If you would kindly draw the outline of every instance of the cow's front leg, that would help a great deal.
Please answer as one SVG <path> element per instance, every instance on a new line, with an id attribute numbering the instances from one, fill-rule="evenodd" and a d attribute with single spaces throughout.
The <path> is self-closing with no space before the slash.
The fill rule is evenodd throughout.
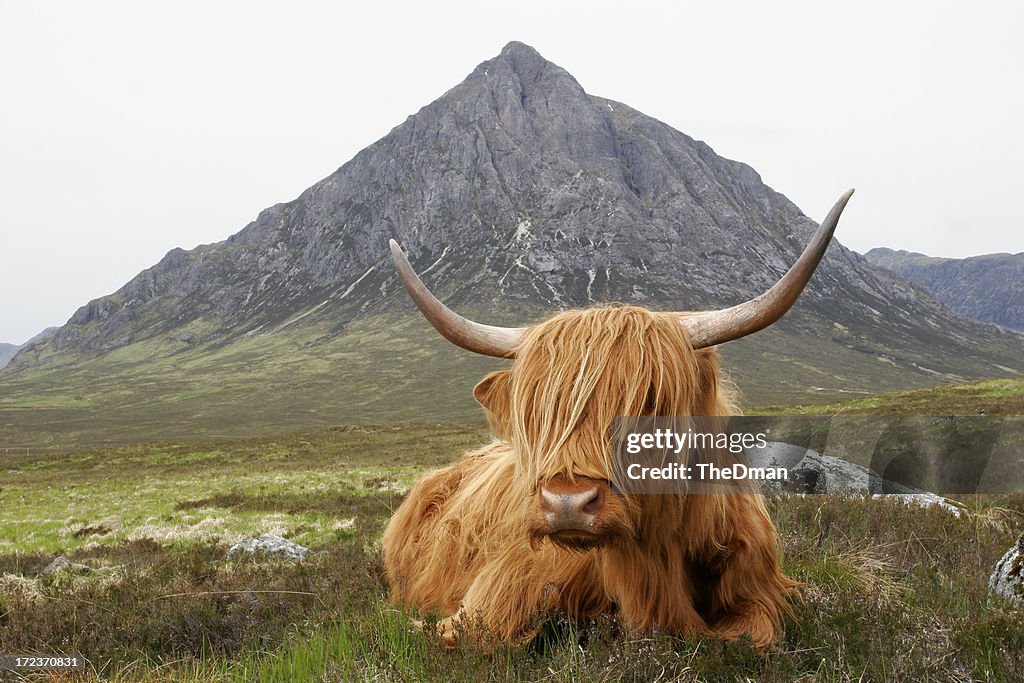
<path id="1" fill-rule="evenodd" d="M 620 546 L 605 555 L 604 582 L 611 599 L 618 605 L 623 623 L 631 629 L 644 632 L 664 630 L 684 636 L 706 633 L 709 628 L 695 606 L 696 590 L 686 563 L 679 552 L 649 552 L 637 546 Z"/>
<path id="2" fill-rule="evenodd" d="M 731 640 L 748 634 L 756 647 L 763 648 L 777 640 L 781 633 L 783 618 L 791 609 L 791 602 L 800 584 L 782 575 L 777 558 L 777 532 L 764 510 L 762 500 L 737 494 L 730 497 L 730 503 L 748 513 L 738 517 L 749 523 L 735 531 L 728 545 L 728 555 L 719 563 L 717 580 L 711 594 L 711 606 L 709 622 L 713 631 L 721 637 Z"/>
<path id="3" fill-rule="evenodd" d="M 448 647 L 455 647 L 461 639 L 467 638 L 485 645 L 501 641 L 529 641 L 540 630 L 546 613 L 557 612 L 580 618 L 593 617 L 607 610 L 611 604 L 598 578 L 595 554 L 588 552 L 569 552 L 544 544 L 535 550 L 525 541 L 495 554 L 473 581 L 466 593 L 458 612 L 438 622 L 437 632 Z"/>
<path id="4" fill-rule="evenodd" d="M 437 623 L 437 633 L 448 647 L 455 647 L 461 640 L 468 639 L 480 645 L 519 638 L 528 634 L 530 621 L 545 608 L 543 585 L 537 585 L 530 548 L 510 548 L 491 557 L 470 584 L 456 613 L 446 616 Z"/>

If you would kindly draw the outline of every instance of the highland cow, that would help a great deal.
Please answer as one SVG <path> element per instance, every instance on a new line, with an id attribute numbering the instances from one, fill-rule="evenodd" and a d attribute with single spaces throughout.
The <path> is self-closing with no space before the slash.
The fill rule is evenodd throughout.
<path id="1" fill-rule="evenodd" d="M 714 635 L 727 639 L 748 636 L 761 648 L 777 640 L 798 585 L 779 570 L 777 532 L 758 492 L 628 495 L 611 487 L 611 425 L 615 416 L 724 416 L 736 412 L 728 385 L 721 380 L 715 346 L 756 332 L 775 322 L 793 305 L 822 258 L 852 190 L 839 199 L 795 265 L 771 289 L 755 299 L 724 310 L 698 313 L 664 313 L 626 305 L 597 307 L 561 313 L 529 328 L 501 328 L 478 324 L 450 311 L 427 290 L 394 240 L 390 245 L 401 279 L 421 311 L 441 334 L 460 347 L 482 354 L 514 359 L 510 369 L 489 373 L 473 392 L 483 407 L 496 441 L 419 480 L 392 518 L 383 536 L 383 556 L 393 599 L 404 606 L 440 614 L 439 631 L 451 646 L 459 633 L 474 633 L 490 640 L 530 639 L 545 614 L 559 612 L 586 619 L 615 609 L 627 628 Z"/>

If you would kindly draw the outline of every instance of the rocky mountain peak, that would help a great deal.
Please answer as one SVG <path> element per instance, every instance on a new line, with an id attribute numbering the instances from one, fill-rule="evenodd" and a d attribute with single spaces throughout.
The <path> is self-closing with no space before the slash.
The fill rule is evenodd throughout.
<path id="1" fill-rule="evenodd" d="M 582 89 L 569 73 L 557 65 L 547 60 L 533 47 L 519 41 L 511 41 L 505 45 L 497 56 L 480 64 L 473 72 L 475 74 L 481 71 L 493 72 L 500 77 L 507 73 L 515 75 L 517 79 L 527 87 L 539 82 L 546 77 L 550 82 L 557 79 L 566 80 L 575 84 L 582 93 Z"/>
<path id="2" fill-rule="evenodd" d="M 53 337 L 20 353 L 6 373 L 89 358 L 142 355 L 223 353 L 233 346 L 251 348 L 288 338 L 304 352 L 344 341 L 351 325 L 385 316 L 412 316 L 414 310 L 394 274 L 387 245 L 390 238 L 400 241 L 427 284 L 447 303 L 486 322 L 521 323 L 556 310 L 615 300 L 671 310 L 697 310 L 738 303 L 766 291 L 794 262 L 816 224 L 747 165 L 718 156 L 711 147 L 619 102 L 589 95 L 571 75 L 523 43 L 513 42 L 452 88 L 292 201 L 272 206 L 228 240 L 187 251 L 176 249 L 112 294 L 84 305 Z M 957 318 L 909 282 L 876 268 L 834 242 L 796 308 L 773 329 L 779 335 L 813 332 L 830 350 L 819 358 L 842 358 L 843 373 L 872 372 L 881 362 L 903 369 L 886 372 L 886 382 L 946 372 L 983 376 L 1011 372 L 1019 363 L 1019 337 L 1008 338 Z M 729 345 L 754 355 L 768 353 L 754 342 Z M 832 382 L 833 370 L 823 369 L 811 381 Z M 949 360 L 949 367 L 934 369 L 936 356 Z"/>
<path id="3" fill-rule="evenodd" d="M 569 72 L 544 58 L 536 49 L 516 40 L 507 44 L 497 56 L 478 65 L 463 82 L 461 86 L 474 87 L 482 87 L 492 92 L 497 92 L 510 89 L 520 95 L 524 101 L 537 97 L 544 98 L 546 93 L 554 93 L 557 99 L 568 97 L 586 98 L 586 94 L 582 87 Z"/>

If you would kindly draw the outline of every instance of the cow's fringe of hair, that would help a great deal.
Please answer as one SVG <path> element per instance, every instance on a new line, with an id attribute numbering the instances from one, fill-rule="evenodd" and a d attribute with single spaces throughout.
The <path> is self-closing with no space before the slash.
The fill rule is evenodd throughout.
<path id="1" fill-rule="evenodd" d="M 517 351 L 517 361 L 510 375 L 511 397 L 509 435 L 520 460 L 520 473 L 532 482 L 558 474 L 607 478 L 612 469 L 611 426 L 616 416 L 666 415 L 677 416 L 718 416 L 736 413 L 733 395 L 719 376 L 717 353 L 713 349 L 694 351 L 676 315 L 657 313 L 633 306 L 595 308 L 564 313 L 531 328 Z"/>

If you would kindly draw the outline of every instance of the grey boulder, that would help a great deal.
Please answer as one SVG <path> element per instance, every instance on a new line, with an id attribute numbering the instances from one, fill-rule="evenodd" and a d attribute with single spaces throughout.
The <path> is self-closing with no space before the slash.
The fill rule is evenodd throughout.
<path id="1" fill-rule="evenodd" d="M 871 494 L 873 498 L 890 498 L 904 502 L 917 504 L 923 507 L 937 506 L 959 517 L 963 509 L 959 504 L 943 496 L 887 481 L 871 469 L 800 446 L 779 442 L 768 442 L 765 448 L 747 450 L 748 464 L 753 467 L 784 467 L 792 478 L 788 481 L 774 480 L 763 482 L 765 491 L 771 493 L 860 495 Z"/>
<path id="2" fill-rule="evenodd" d="M 257 537 L 239 542 L 230 548 L 227 554 L 227 560 L 234 560 L 244 556 L 250 556 L 254 558 L 273 559 L 281 559 L 291 561 L 301 562 L 309 552 L 307 548 L 275 534 L 264 534 Z"/>
<path id="3" fill-rule="evenodd" d="M 989 582 L 989 593 L 1007 598 L 1020 604 L 1024 604 L 1024 535 L 1004 554 L 996 565 Z"/>

